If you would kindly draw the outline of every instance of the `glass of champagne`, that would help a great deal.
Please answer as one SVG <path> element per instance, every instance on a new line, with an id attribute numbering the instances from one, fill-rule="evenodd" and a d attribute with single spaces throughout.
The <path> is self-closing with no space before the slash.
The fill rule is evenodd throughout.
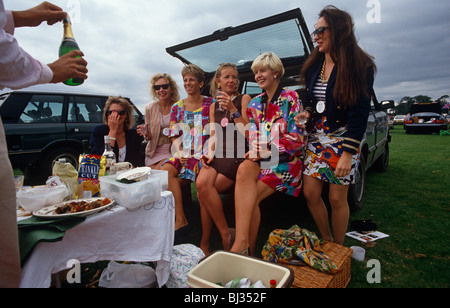
<path id="1" fill-rule="evenodd" d="M 304 111 L 300 113 L 295 117 L 295 121 L 300 125 L 305 125 L 308 121 L 308 116 L 306 112 Z"/>
<path id="2" fill-rule="evenodd" d="M 219 92 L 222 90 L 218 89 L 216 92 L 216 96 L 217 102 L 219 105 L 219 106 L 218 110 L 221 111 L 225 111 L 222 107 L 219 101 L 218 102 L 219 98 L 223 97 L 223 95 Z"/>

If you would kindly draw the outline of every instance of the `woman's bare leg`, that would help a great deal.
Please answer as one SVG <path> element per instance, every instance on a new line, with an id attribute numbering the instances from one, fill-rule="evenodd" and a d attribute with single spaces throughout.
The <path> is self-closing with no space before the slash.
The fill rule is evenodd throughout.
<path id="1" fill-rule="evenodd" d="M 236 238 L 231 251 L 239 253 L 249 248 L 250 242 L 249 236 L 252 219 L 254 216 L 254 210 L 256 203 L 258 190 L 257 185 L 260 172 L 260 168 L 258 164 L 248 160 L 246 160 L 239 167 L 236 180 L 235 197 L 236 227 Z"/>
<path id="2" fill-rule="evenodd" d="M 183 227 L 188 225 L 187 219 L 186 219 L 183 206 L 182 197 L 182 192 L 180 182 L 178 178 L 178 172 L 174 166 L 170 164 L 166 164 L 162 166 L 162 170 L 168 171 L 168 190 L 172 192 L 175 202 L 175 231 Z"/>
<path id="3" fill-rule="evenodd" d="M 347 198 L 349 186 L 342 185 L 330 184 L 329 193 L 329 198 L 332 210 L 332 223 L 334 239 L 334 242 L 340 245 L 343 245 L 349 222 L 350 212 L 348 203 Z"/>
<path id="4" fill-rule="evenodd" d="M 312 177 L 304 175 L 303 180 L 303 189 L 305 198 L 307 202 L 308 207 L 313 218 L 316 224 L 323 239 L 329 241 L 333 241 L 333 238 L 331 234 L 328 217 L 328 212 L 325 204 L 321 196 L 322 193 L 323 183 L 322 181 Z"/>

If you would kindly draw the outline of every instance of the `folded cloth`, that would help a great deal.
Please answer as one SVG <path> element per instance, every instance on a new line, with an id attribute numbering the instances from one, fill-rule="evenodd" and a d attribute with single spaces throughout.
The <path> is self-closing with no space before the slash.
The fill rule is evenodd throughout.
<path id="1" fill-rule="evenodd" d="M 66 231 L 76 226 L 84 221 L 87 217 L 73 217 L 48 220 L 43 220 L 33 216 L 31 218 L 18 222 L 18 227 L 19 243 L 21 262 L 23 265 L 37 243 L 42 242 L 57 242 L 62 240 Z"/>
<path id="2" fill-rule="evenodd" d="M 264 246 L 262 252 L 263 259 L 273 262 L 282 263 L 300 266 L 301 265 L 308 265 L 322 272 L 333 274 L 338 272 L 337 267 L 329 257 L 325 255 L 320 245 L 320 241 L 315 233 L 298 227 L 299 226 L 294 226 L 287 230 L 277 229 L 270 233 L 268 240 Z"/>

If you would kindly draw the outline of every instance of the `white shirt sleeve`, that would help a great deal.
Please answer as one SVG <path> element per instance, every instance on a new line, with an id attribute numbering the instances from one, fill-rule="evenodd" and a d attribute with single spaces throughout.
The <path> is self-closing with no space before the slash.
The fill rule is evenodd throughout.
<path id="1" fill-rule="evenodd" d="M 6 87 L 12 89 L 18 89 L 28 87 L 34 85 L 48 83 L 52 80 L 53 74 L 51 70 L 48 66 L 41 63 L 26 52 L 20 47 L 17 41 L 12 35 L 14 32 L 14 22 L 12 14 L 10 11 L 5 11 L 3 1 L 0 0 L 0 90 Z"/>

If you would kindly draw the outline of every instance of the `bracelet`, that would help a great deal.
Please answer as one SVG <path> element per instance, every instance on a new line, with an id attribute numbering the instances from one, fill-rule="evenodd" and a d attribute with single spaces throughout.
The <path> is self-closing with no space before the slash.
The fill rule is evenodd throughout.
<path id="1" fill-rule="evenodd" d="M 110 140 L 116 141 L 117 139 L 114 137 L 109 137 Z"/>
<path id="2" fill-rule="evenodd" d="M 232 116 L 232 120 L 236 120 L 234 119 L 239 118 L 241 117 L 241 113 L 237 110 Z"/>

